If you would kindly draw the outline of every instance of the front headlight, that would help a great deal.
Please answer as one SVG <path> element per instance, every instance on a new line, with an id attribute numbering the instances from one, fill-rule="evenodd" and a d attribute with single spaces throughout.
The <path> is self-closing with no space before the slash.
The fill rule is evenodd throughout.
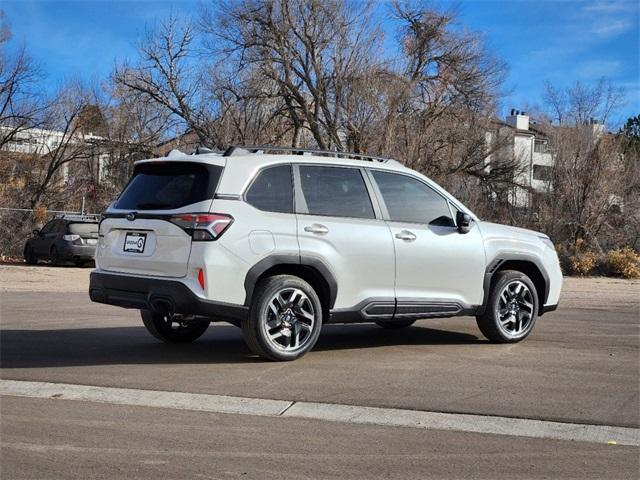
<path id="1" fill-rule="evenodd" d="M 545 236 L 539 236 L 540 239 L 546 246 L 555 251 L 555 247 L 553 243 L 549 237 Z"/>
<path id="2" fill-rule="evenodd" d="M 70 241 L 74 241 L 80 239 L 80 235 L 76 234 L 66 234 L 68 235 L 63 235 L 63 240 Z"/>

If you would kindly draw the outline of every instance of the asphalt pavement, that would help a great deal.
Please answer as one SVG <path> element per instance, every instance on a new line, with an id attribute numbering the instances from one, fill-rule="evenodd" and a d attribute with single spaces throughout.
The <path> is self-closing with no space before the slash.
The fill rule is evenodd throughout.
<path id="1" fill-rule="evenodd" d="M 388 331 L 373 325 L 326 325 L 316 348 L 302 359 L 287 363 L 266 362 L 252 355 L 244 344 L 240 330 L 227 324 L 214 324 L 200 340 L 190 345 L 170 346 L 159 343 L 146 332 L 136 312 L 91 303 L 85 292 L 43 291 L 7 287 L 0 294 L 0 375 L 3 379 L 219 395 L 302 402 L 527 419 L 638 429 L 640 425 L 640 283 L 600 280 L 570 280 L 558 310 L 540 317 L 530 338 L 517 345 L 491 345 L 482 338 L 472 318 L 424 320 L 404 330 Z M 2 397 L 0 405 L 1 478 L 153 478 L 159 476 L 175 478 L 447 478 L 640 478 L 639 447 L 435 429 L 359 424 L 298 418 L 273 418 L 48 398 Z M 64 273 L 76 269 L 60 269 L 60 281 L 64 283 Z"/>

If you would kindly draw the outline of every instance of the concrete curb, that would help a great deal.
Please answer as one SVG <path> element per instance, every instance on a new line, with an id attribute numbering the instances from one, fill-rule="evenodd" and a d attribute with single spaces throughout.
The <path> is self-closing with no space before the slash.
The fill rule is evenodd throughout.
<path id="1" fill-rule="evenodd" d="M 102 403 L 220 413 L 308 419 L 347 423 L 443 430 L 585 442 L 640 446 L 640 429 L 610 426 L 568 423 L 506 417 L 448 413 L 308 402 L 299 402 L 204 394 L 119 388 L 9 380 L 0 380 L 0 395 L 85 401 Z"/>

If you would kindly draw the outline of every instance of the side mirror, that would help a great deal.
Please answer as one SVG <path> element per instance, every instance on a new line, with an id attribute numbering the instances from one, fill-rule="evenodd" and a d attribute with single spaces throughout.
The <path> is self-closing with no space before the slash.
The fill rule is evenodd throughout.
<path id="1" fill-rule="evenodd" d="M 39 236 L 40 234 L 40 230 L 36 229 L 35 228 L 32 232 L 33 235 L 35 236 Z"/>
<path id="2" fill-rule="evenodd" d="M 464 212 L 458 211 L 456 215 L 456 224 L 459 232 L 464 234 L 470 232 L 472 219 L 470 215 Z"/>

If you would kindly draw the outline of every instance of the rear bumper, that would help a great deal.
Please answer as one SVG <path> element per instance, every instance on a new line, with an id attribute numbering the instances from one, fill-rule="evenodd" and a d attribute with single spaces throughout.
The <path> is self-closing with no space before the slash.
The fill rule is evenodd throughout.
<path id="1" fill-rule="evenodd" d="M 153 311 L 159 313 L 173 313 L 199 315 L 222 320 L 240 320 L 246 317 L 249 308 L 244 306 L 204 300 L 196 295 L 184 284 L 178 281 L 161 279 L 102 273 L 93 271 L 90 276 L 89 296 L 93 302 L 108 304 L 128 308 Z"/>
<path id="2" fill-rule="evenodd" d="M 96 246 L 94 245 L 76 245 L 70 244 L 66 242 L 62 242 L 57 246 L 60 257 L 67 259 L 76 259 L 93 260 L 95 256 Z"/>

